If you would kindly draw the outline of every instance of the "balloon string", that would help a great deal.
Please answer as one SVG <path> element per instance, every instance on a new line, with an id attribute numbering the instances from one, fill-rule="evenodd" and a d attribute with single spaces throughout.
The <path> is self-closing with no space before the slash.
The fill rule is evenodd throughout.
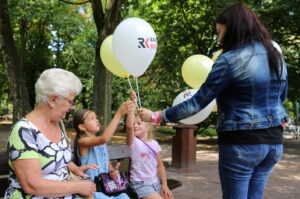
<path id="1" fill-rule="evenodd" d="M 128 82 L 130 86 L 131 91 L 133 91 L 133 90 L 129 77 L 127 77 Z"/>
<path id="2" fill-rule="evenodd" d="M 130 80 L 128 76 L 127 79 L 130 86 L 131 91 L 134 91 Z M 135 105 L 138 109 L 139 107 L 139 106 L 136 100 Z"/>
<path id="3" fill-rule="evenodd" d="M 139 108 L 142 108 L 141 103 L 139 91 L 138 80 L 136 76 L 135 81 L 136 79 L 136 84 L 138 96 L 139 106 Z"/>

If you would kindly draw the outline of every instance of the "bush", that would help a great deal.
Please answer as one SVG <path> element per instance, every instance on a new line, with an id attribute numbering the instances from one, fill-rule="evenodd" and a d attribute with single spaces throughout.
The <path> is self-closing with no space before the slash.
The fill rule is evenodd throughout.
<path id="1" fill-rule="evenodd" d="M 200 128 L 199 127 L 198 132 L 199 137 L 209 137 L 211 138 L 217 136 L 217 133 L 215 129 L 213 128 Z"/>
<path id="2" fill-rule="evenodd" d="M 176 130 L 172 128 L 159 128 L 157 131 L 161 133 L 170 134 L 175 134 L 176 132 Z"/>

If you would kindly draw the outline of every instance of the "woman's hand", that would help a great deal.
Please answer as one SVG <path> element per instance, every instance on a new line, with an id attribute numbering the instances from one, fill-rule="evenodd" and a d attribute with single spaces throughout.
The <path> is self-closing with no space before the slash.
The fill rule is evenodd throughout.
<path id="1" fill-rule="evenodd" d="M 75 182 L 78 182 L 78 188 L 79 186 L 78 192 L 80 195 L 85 196 L 93 196 L 94 192 L 96 192 L 96 185 L 88 180 L 82 180 L 78 181 Z"/>
<path id="2" fill-rule="evenodd" d="M 153 112 L 151 110 L 145 109 L 138 109 L 138 114 L 142 121 L 148 122 L 152 122 L 152 116 Z"/>
<path id="3" fill-rule="evenodd" d="M 162 185 L 161 188 L 161 196 L 165 199 L 174 199 L 174 197 L 172 193 L 169 189 L 167 185 Z"/>

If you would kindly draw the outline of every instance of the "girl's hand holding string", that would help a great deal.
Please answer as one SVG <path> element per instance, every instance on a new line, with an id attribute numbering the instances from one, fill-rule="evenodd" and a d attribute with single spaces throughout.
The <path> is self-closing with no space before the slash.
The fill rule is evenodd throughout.
<path id="1" fill-rule="evenodd" d="M 123 102 L 121 106 L 119 108 L 117 112 L 118 113 L 122 116 L 128 113 L 128 112 L 133 110 L 134 108 L 134 104 L 135 106 L 134 102 L 130 101 L 125 101 L 127 102 Z"/>
<path id="2" fill-rule="evenodd" d="M 131 91 L 130 94 L 130 98 L 136 105 L 137 103 L 137 96 L 135 92 L 133 91 Z"/>

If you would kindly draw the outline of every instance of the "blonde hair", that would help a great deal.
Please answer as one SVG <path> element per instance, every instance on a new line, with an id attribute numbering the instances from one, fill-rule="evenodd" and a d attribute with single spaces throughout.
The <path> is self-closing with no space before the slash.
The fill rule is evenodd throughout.
<path id="1" fill-rule="evenodd" d="M 153 135 L 153 131 L 152 133 L 153 129 L 152 123 L 148 122 L 144 122 L 143 122 L 145 126 L 146 124 L 147 129 L 147 133 L 148 133 L 147 139 L 152 140 L 154 136 Z M 136 112 L 135 115 L 135 120 L 140 119 L 140 118 Z"/>

